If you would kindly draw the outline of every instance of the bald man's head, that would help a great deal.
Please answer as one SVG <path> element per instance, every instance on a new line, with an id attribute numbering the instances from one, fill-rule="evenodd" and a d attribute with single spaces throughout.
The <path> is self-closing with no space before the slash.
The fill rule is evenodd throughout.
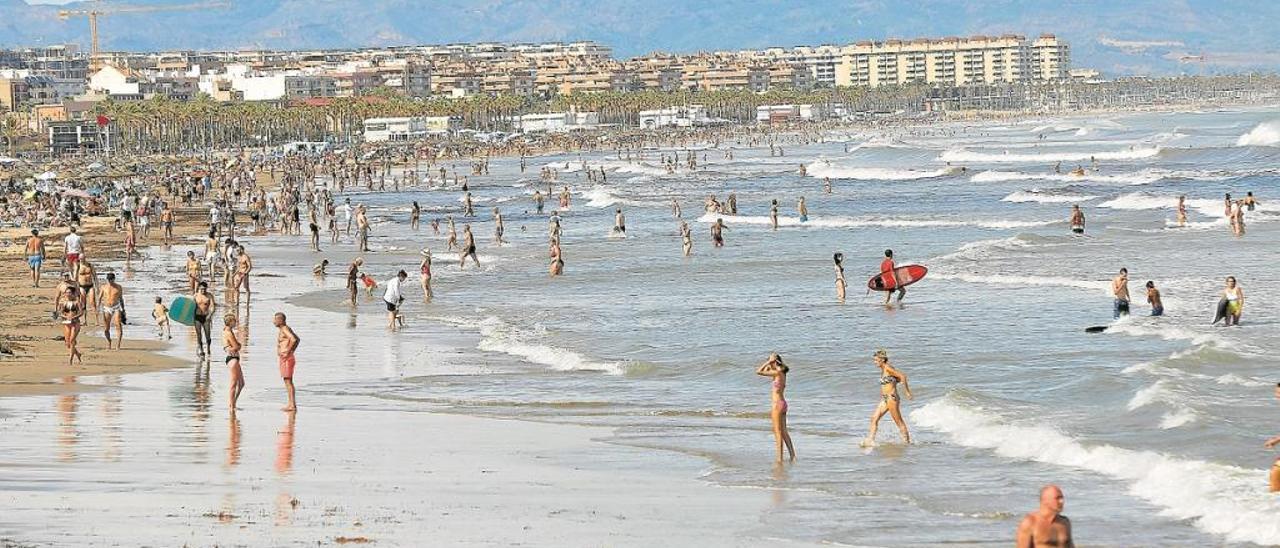
<path id="1" fill-rule="evenodd" d="M 1062 512 L 1065 504 L 1064 495 L 1062 490 L 1058 486 L 1050 484 L 1042 488 L 1040 492 L 1040 505 L 1043 510 L 1050 510 L 1056 513 Z"/>

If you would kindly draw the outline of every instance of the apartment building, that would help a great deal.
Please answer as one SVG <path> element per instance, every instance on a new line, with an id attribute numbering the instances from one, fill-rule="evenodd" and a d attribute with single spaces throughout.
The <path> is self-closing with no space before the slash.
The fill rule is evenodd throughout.
<path id="1" fill-rule="evenodd" d="M 1068 46 L 1051 35 L 1044 35 L 1032 42 L 1020 35 L 1002 35 L 959 38 L 871 41 L 864 41 L 843 47 L 836 69 L 835 85 L 872 87 L 916 83 L 956 86 L 979 84 L 1013 83 L 1033 79 L 1054 79 L 1064 77 L 1069 66 Z"/>

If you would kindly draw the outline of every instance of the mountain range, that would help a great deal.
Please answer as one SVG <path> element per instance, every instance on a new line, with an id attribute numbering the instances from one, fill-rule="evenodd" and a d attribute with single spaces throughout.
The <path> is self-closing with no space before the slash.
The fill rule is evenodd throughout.
<path id="1" fill-rule="evenodd" d="M 1280 67 L 1280 43 L 1273 31 L 1280 19 L 1280 2 L 1241 0 L 544 0 L 224 0 L 229 6 L 213 9 L 110 14 L 99 18 L 103 50 L 228 49 L 310 49 L 489 41 L 514 42 L 594 40 L 612 46 L 618 58 L 656 51 L 681 52 L 802 45 L 839 44 L 870 39 L 932 37 L 1014 33 L 1030 36 L 1052 32 L 1072 45 L 1072 66 L 1098 69 L 1109 75 L 1152 75 L 1274 71 Z M 24 0 L 0 0 L 0 48 L 71 42 L 88 49 L 88 24 L 83 16 L 60 20 L 58 9 L 81 9 L 93 3 L 73 2 L 63 5 L 31 4 Z M 129 6 L 179 6 L 200 0 L 137 0 Z"/>

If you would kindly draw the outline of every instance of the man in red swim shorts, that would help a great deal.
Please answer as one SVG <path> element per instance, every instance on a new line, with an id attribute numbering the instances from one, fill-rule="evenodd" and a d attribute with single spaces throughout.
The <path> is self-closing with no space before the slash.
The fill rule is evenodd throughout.
<path id="1" fill-rule="evenodd" d="M 300 342 L 300 338 L 296 334 L 287 324 L 286 314 L 276 312 L 273 317 L 273 325 L 278 328 L 277 347 L 277 352 L 279 360 L 279 368 L 287 393 L 288 401 L 287 406 L 282 409 L 288 411 L 296 411 L 295 392 L 293 381 L 293 376 L 296 363 L 295 352 Z"/>

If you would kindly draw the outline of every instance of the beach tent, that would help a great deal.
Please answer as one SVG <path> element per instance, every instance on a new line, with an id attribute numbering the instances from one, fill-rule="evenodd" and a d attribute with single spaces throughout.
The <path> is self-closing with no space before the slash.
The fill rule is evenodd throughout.
<path id="1" fill-rule="evenodd" d="M 55 180 L 59 176 L 54 172 L 50 171 L 46 171 L 34 177 L 37 179 L 43 181 Z"/>
<path id="2" fill-rule="evenodd" d="M 106 166 L 100 162 L 95 162 L 89 165 L 85 168 L 91 171 L 100 171 L 106 169 Z"/>

